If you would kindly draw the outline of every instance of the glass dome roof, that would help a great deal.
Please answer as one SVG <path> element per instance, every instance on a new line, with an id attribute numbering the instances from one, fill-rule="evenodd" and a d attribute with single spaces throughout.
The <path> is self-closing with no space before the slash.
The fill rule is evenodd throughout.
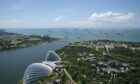
<path id="1" fill-rule="evenodd" d="M 45 59 L 47 61 L 61 61 L 61 59 L 58 54 L 57 54 L 52 50 L 48 51 L 48 52 Z"/>
<path id="2" fill-rule="evenodd" d="M 46 76 L 49 76 L 52 72 L 53 71 L 51 67 L 41 63 L 34 63 L 30 65 L 29 65 L 26 70 L 23 78 L 24 84 L 35 84 L 35 82 Z"/>

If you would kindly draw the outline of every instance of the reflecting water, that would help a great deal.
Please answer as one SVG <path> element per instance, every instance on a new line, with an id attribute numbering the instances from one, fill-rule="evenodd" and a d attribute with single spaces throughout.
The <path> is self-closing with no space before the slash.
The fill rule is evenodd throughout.
<path id="1" fill-rule="evenodd" d="M 67 44 L 66 42 L 58 41 L 49 43 L 45 44 L 42 44 L 30 47 L 24 48 L 8 51 L 0 52 L 0 68 L 1 66 L 0 71 L 0 84 L 17 84 L 17 81 L 21 79 L 27 66 L 32 63 L 36 62 L 40 62 L 45 59 L 46 53 L 47 51 L 51 49 L 51 50 L 55 50 L 63 47 Z"/>

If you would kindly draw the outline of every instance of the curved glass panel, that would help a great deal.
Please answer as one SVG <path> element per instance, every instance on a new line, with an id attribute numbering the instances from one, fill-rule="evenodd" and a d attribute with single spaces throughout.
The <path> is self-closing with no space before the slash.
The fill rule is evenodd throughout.
<path id="1" fill-rule="evenodd" d="M 52 50 L 48 51 L 48 52 L 45 59 L 47 61 L 60 61 L 61 59 L 58 54 L 57 54 Z"/>
<path id="2" fill-rule="evenodd" d="M 23 78 L 24 82 L 24 84 L 35 84 L 35 82 L 46 76 L 49 76 L 52 72 L 52 68 L 51 67 L 41 63 L 34 63 L 30 65 L 29 65 L 26 70 Z"/>

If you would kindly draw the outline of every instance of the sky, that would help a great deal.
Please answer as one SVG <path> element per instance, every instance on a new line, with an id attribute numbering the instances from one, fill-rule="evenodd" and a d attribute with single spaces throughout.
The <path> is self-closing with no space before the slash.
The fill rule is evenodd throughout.
<path id="1" fill-rule="evenodd" d="M 140 0 L 0 0 L 0 28 L 98 28 L 102 27 L 107 28 L 139 28 L 140 26 L 140 9 L 139 11 L 140 5 Z"/>

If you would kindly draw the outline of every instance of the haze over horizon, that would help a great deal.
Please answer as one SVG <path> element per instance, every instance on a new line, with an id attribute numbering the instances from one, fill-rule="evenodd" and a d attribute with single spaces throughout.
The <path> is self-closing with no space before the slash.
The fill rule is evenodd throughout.
<path id="1" fill-rule="evenodd" d="M 68 0 L 19 0 L 0 0 L 0 28 L 49 28 L 103 28 L 101 27 L 108 28 L 139 28 L 140 26 L 140 10 L 139 12 L 140 4 L 139 6 L 140 1 L 138 0 L 132 1 L 134 0 Z"/>

